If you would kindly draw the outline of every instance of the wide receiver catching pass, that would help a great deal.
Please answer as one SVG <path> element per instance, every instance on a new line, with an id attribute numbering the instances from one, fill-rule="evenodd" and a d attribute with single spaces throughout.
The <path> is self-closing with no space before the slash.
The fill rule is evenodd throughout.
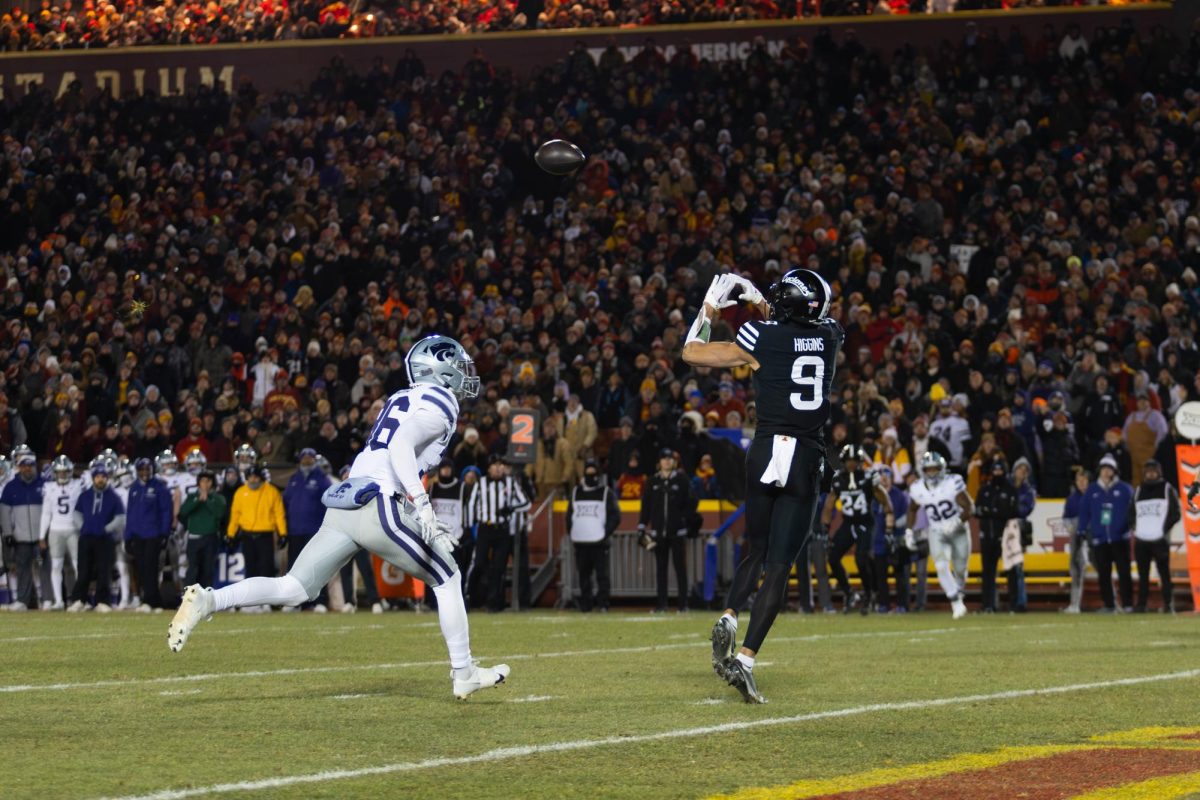
<path id="1" fill-rule="evenodd" d="M 830 390 L 844 333 L 838 322 L 827 317 L 833 292 L 821 275 L 803 268 L 789 271 L 763 295 L 747 280 L 731 274 L 715 277 L 683 349 L 683 359 L 691 365 L 722 368 L 746 365 L 752 368 L 759 426 L 747 453 L 746 528 L 749 550 L 738 567 L 726 601 L 726 610 L 712 631 L 714 669 L 750 703 L 766 703 L 753 678 L 755 658 L 784 601 L 788 575 L 813 527 L 825 454 L 824 427 L 828 418 Z M 770 319 L 742 324 L 734 342 L 709 342 L 711 327 L 720 310 L 738 302 L 727 298 L 734 292 Z M 735 654 L 738 612 L 762 576 L 762 585 L 754 601 L 750 623 L 740 651 Z"/>
<path id="2" fill-rule="evenodd" d="M 456 427 L 460 397 L 477 397 L 479 385 L 472 360 L 458 342 L 445 336 L 431 335 L 415 343 L 404 359 L 411 387 L 392 394 L 378 417 L 362 452 L 355 458 L 347 480 L 329 487 L 322 499 L 328 510 L 318 531 L 300 553 L 287 575 L 277 578 L 254 577 L 217 590 L 194 585 L 187 588 L 181 605 L 169 627 L 168 642 L 171 651 L 181 651 L 196 625 L 218 611 L 244 606 L 267 605 L 296 606 L 315 599 L 323 586 L 362 547 L 433 587 L 441 629 L 450 654 L 454 695 L 462 700 L 477 690 L 503 683 L 510 671 L 507 665 L 481 669 L 471 659 L 468 623 L 457 566 L 452 554 L 458 532 L 439 525 L 421 479 L 423 472 L 437 466 Z"/>

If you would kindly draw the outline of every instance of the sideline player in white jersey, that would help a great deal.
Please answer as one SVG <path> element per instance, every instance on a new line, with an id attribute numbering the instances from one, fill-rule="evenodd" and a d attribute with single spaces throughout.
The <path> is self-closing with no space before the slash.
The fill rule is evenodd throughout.
<path id="1" fill-rule="evenodd" d="M 131 575 L 132 560 L 125 548 L 123 539 L 124 531 L 122 530 L 117 538 L 114 557 L 114 562 L 118 575 L 118 585 L 120 598 L 116 608 L 120 610 L 132 609 L 140 605 L 140 598 L 132 591 L 130 574 Z M 111 486 L 121 502 L 123 508 L 128 508 L 129 492 L 135 478 L 134 471 L 128 457 L 118 456 L 114 453 L 111 462 L 105 455 L 112 451 L 106 451 L 99 457 L 105 459 L 110 468 Z"/>
<path id="2" fill-rule="evenodd" d="M 926 515 L 930 554 L 933 559 L 940 584 L 951 603 L 954 620 L 966 616 L 967 610 L 963 598 L 963 588 L 966 582 L 971 543 L 967 522 L 973 512 L 973 503 L 960 476 L 947 471 L 946 459 L 933 450 L 925 452 L 920 461 L 920 477 L 909 486 L 909 494 L 912 501 L 908 506 L 905 546 L 911 552 L 916 551 L 916 537 L 913 528 L 919 511 L 923 510 Z"/>
<path id="3" fill-rule="evenodd" d="M 63 572 L 65 561 L 69 556 L 72 569 L 78 572 L 78 553 L 79 531 L 75 518 L 75 505 L 84 488 L 84 483 L 74 475 L 75 464 L 65 455 L 60 455 L 51 462 L 52 480 L 44 485 L 40 527 L 39 546 L 43 551 L 48 552 L 51 563 L 51 584 L 54 600 L 50 608 L 54 610 L 65 610 L 63 588 Z"/>
<path id="4" fill-rule="evenodd" d="M 460 397 L 476 397 L 479 387 L 472 360 L 456 340 L 434 334 L 415 343 L 405 358 L 410 387 L 392 394 L 376 421 L 364 448 L 354 460 L 348 479 L 327 489 L 322 501 L 328 509 L 320 528 L 300 554 L 287 575 L 277 578 L 255 577 L 215 590 L 194 585 L 187 588 L 181 605 L 168 629 L 168 645 L 173 652 L 181 650 L 197 624 L 219 610 L 264 604 L 290 606 L 314 600 L 331 577 L 362 547 L 432 586 L 437 599 L 439 622 L 450 655 L 453 694 L 461 700 L 478 690 L 503 683 L 511 671 L 506 664 L 482 669 L 471 658 L 468 621 L 457 566 L 451 554 L 458 534 L 439 524 L 421 478 L 423 471 L 435 468 L 456 428 Z"/>
<path id="5" fill-rule="evenodd" d="M 181 502 L 198 492 L 198 477 L 207 467 L 207 458 L 201 450 L 194 448 L 186 454 L 184 462 L 185 471 L 178 473 Z"/>

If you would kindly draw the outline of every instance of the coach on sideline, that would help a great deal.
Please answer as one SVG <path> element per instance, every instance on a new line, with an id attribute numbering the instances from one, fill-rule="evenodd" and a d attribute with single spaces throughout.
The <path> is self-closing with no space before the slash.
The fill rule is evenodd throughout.
<path id="1" fill-rule="evenodd" d="M 273 544 L 278 533 L 280 547 L 286 545 L 288 531 L 281 494 L 278 489 L 265 480 L 265 469 L 257 464 L 248 470 L 245 484 L 237 489 L 234 495 L 226 536 L 231 540 L 241 539 L 246 565 L 246 577 L 274 577 L 275 571 Z"/>

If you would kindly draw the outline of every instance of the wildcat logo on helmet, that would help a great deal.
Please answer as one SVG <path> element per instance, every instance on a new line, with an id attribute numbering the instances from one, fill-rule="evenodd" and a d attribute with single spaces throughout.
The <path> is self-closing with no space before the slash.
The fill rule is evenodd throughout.
<path id="1" fill-rule="evenodd" d="M 429 351 L 431 356 L 438 361 L 446 362 L 447 361 L 454 361 L 457 353 L 458 349 L 455 345 L 449 342 L 439 342 L 431 346 Z"/>

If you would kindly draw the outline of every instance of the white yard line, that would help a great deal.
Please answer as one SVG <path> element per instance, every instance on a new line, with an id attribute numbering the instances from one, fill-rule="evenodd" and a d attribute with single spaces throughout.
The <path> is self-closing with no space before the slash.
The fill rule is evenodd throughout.
<path id="1" fill-rule="evenodd" d="M 306 632 L 314 632 L 319 634 L 340 633 L 362 630 L 380 630 L 388 627 L 379 623 L 369 625 L 341 625 L 330 627 L 301 628 L 282 626 L 252 627 L 207 630 L 204 635 L 227 635 L 231 636 L 264 633 L 285 632 L 289 633 Z M 0 638 L 0 644 L 48 641 L 105 639 L 116 638 L 159 638 L 162 633 L 146 630 L 132 630 L 128 631 L 100 633 L 53 635 L 38 635 Z"/>
<path id="2" fill-rule="evenodd" d="M 510 699 L 505 702 L 512 703 L 524 703 L 543 702 L 558 699 L 557 697 L 548 695 L 530 695 L 528 696 Z"/>
<path id="3" fill-rule="evenodd" d="M 1103 681 L 997 692 L 993 693 L 863 705 L 790 716 L 776 717 L 698 727 L 675 729 L 646 734 L 575 740 L 500 748 L 468 756 L 436 758 L 410 762 L 401 762 L 359 769 L 335 770 L 182 789 L 166 789 L 147 794 L 124 796 L 108 800 L 182 800 L 197 796 L 278 789 L 294 786 L 458 766 L 507 761 L 537 755 L 590 750 L 613 746 L 654 742 L 879 713 L 917 710 L 1070 693 L 1200 677 L 1200 669 L 1188 671 L 1147 675 Z"/>
<path id="4" fill-rule="evenodd" d="M 198 682 L 217 680 L 311 674 L 394 670 L 439 666 L 444 666 L 445 660 L 319 667 L 305 667 L 220 673 L 207 673 L 121 680 L 35 684 L 0 685 L 0 694 L 45 691 L 58 691 Z M 708 647 L 707 642 L 687 642 L 682 643 L 616 648 L 601 648 L 552 652 L 516 654 L 490 657 L 489 661 L 498 662 L 642 653 Z M 859 632 L 772 638 L 772 643 L 805 642 L 848 639 L 908 637 L 916 633 L 928 636 L 957 633 L 978 632 L 991 633 L 998 629 L 990 627 L 952 627 L 939 629 Z M 1014 625 L 1003 627 L 1024 629 L 1055 626 L 1069 623 L 1052 623 L 1044 626 Z"/>

